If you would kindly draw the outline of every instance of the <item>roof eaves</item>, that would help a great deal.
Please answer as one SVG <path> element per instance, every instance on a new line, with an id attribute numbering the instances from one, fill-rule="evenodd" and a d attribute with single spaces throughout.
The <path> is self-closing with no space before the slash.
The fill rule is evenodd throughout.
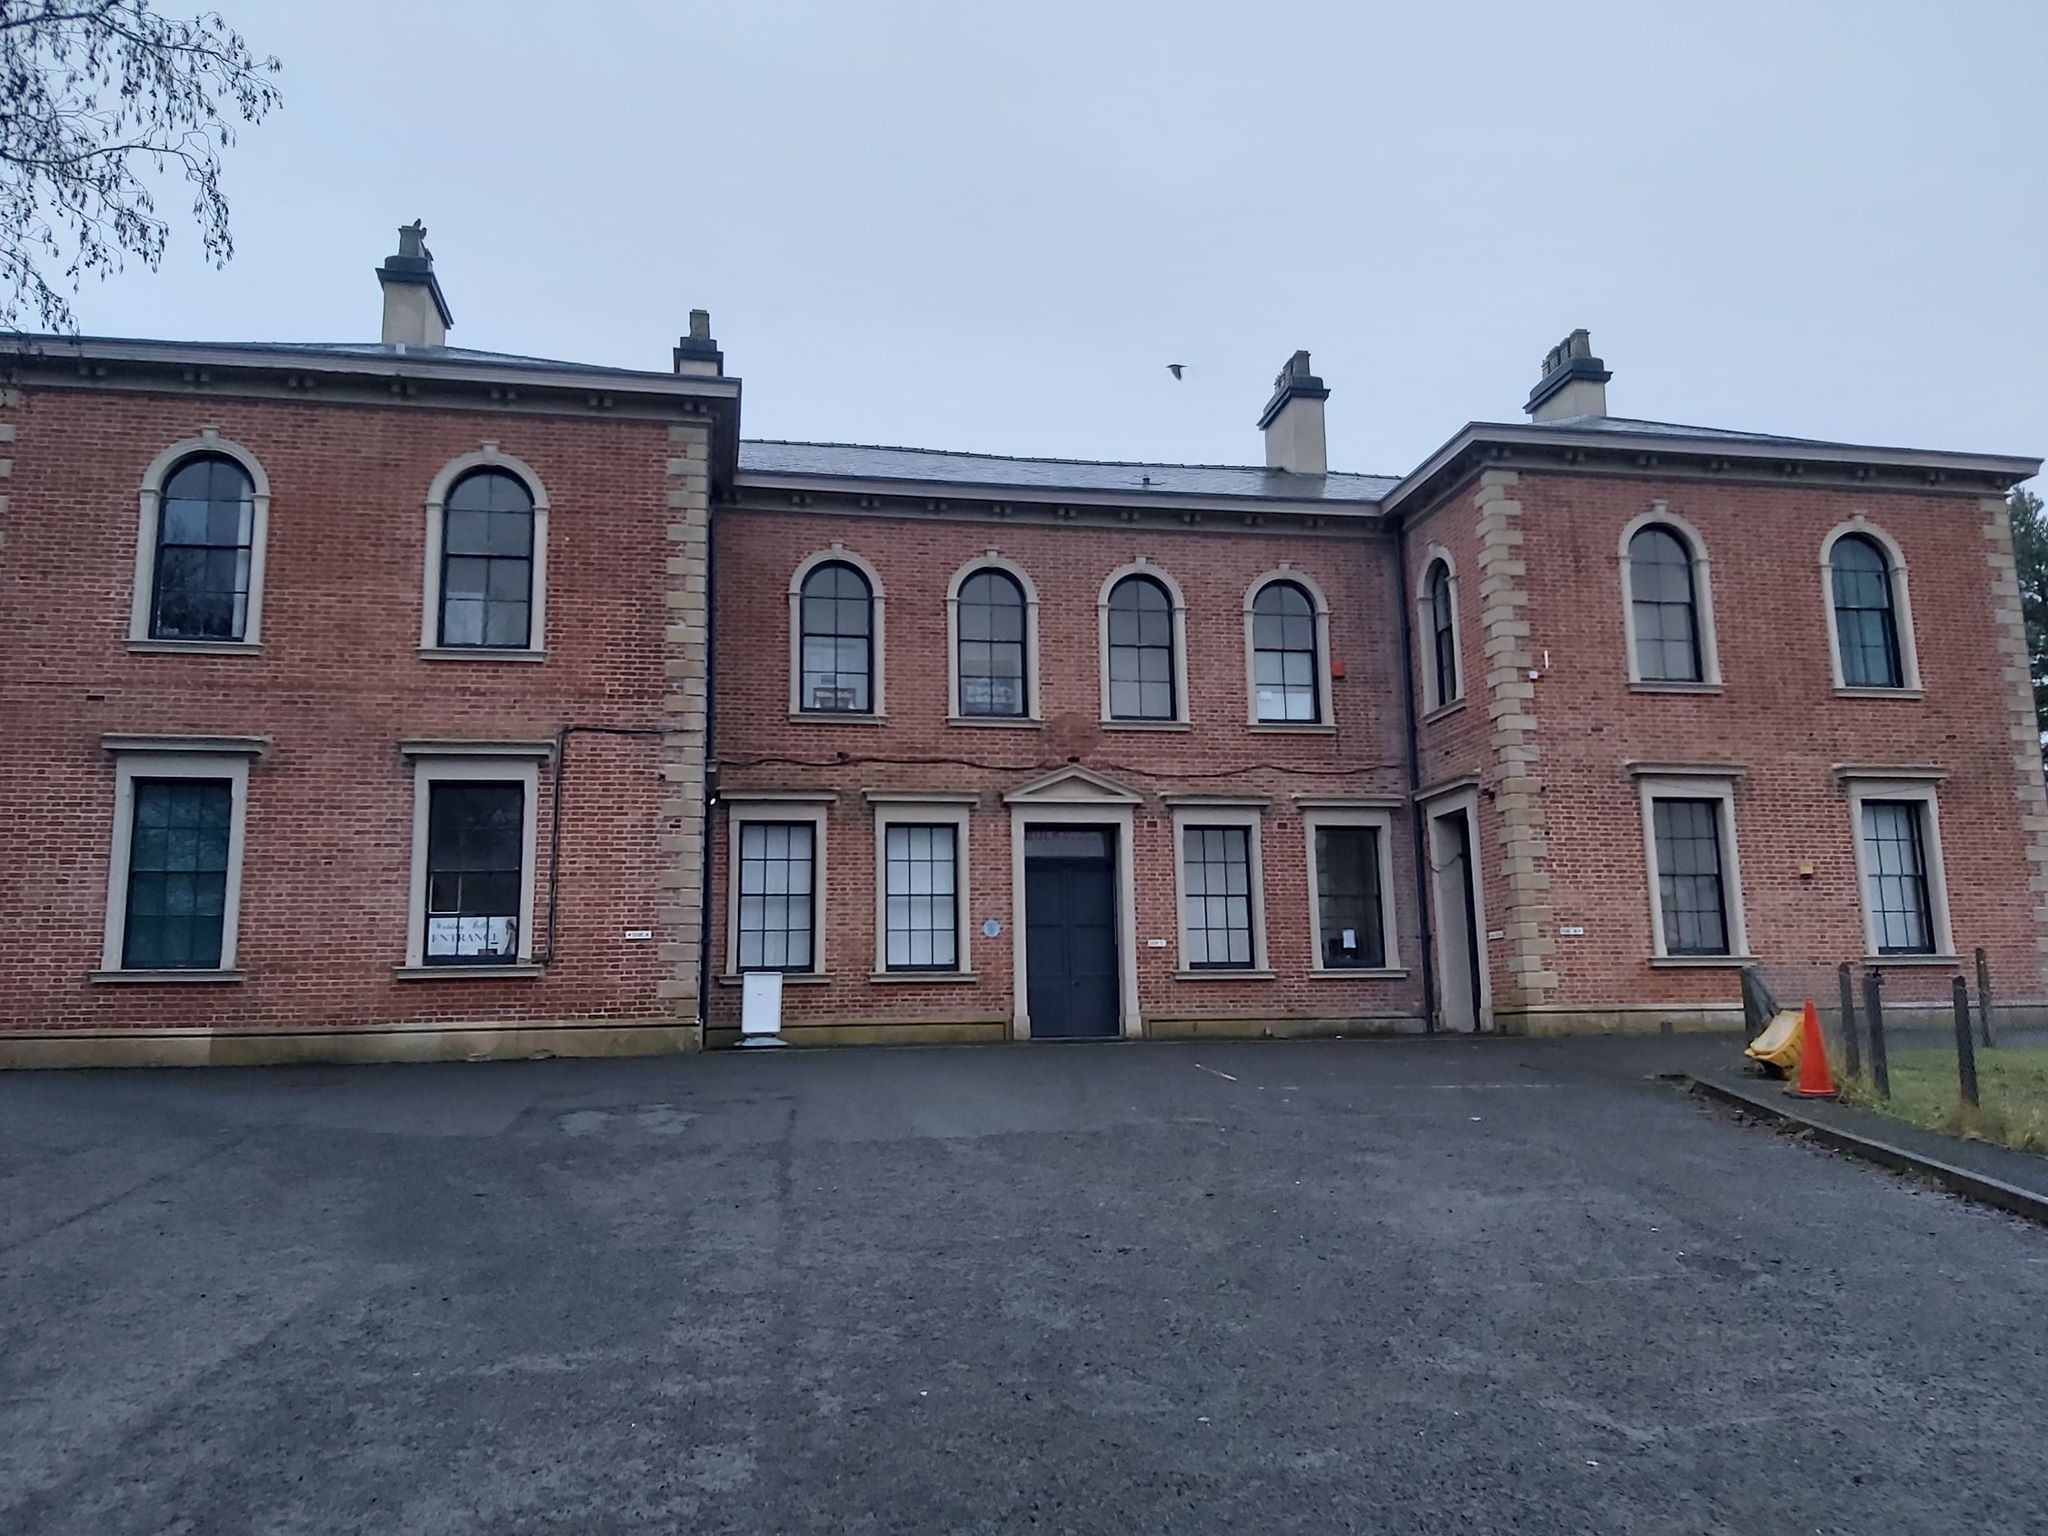
<path id="1" fill-rule="evenodd" d="M 1470 422 L 1384 496 L 1380 510 L 1393 513 L 1471 447 L 1487 443 L 1511 447 L 1559 447 L 1606 451 L 1626 449 L 1765 461 L 1843 465 L 1865 465 L 1983 475 L 2016 483 L 2040 472 L 2040 458 L 1836 443 L 1820 440 L 1715 434 L 1710 430 L 1644 423 L 1665 430 L 1623 433 L 1562 423 L 1543 424 Z"/>
<path id="2" fill-rule="evenodd" d="M 743 488 L 779 490 L 837 491 L 872 494 L 881 487 L 890 494 L 939 500 L 1001 502 L 1034 502 L 1074 506 L 1124 506 L 1150 504 L 1192 511 L 1275 511 L 1337 517 L 1376 517 L 1382 509 L 1379 500 L 1345 500 L 1139 488 L 1111 490 L 1009 482 L 917 481 L 888 476 L 818 475 L 786 471 L 749 471 L 742 466 L 734 483 Z"/>
<path id="3" fill-rule="evenodd" d="M 476 383 L 544 382 L 585 389 L 599 386 L 611 392 L 683 398 L 729 398 L 738 396 L 741 381 L 733 376 L 676 375 L 446 349 L 283 343 L 236 343 L 161 341 L 153 339 L 22 335 L 0 343 L 0 353 L 42 361 L 171 366 L 232 367 L 396 379 L 429 376 Z"/>

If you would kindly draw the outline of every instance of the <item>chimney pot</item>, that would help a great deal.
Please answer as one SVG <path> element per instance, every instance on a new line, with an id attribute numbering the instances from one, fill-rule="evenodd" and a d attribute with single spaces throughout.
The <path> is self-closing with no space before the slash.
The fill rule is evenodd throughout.
<path id="1" fill-rule="evenodd" d="M 687 334 L 680 338 L 672 354 L 674 372 L 679 375 L 723 376 L 723 354 L 711 334 L 709 310 L 699 308 L 690 310 Z"/>
<path id="2" fill-rule="evenodd" d="M 1289 473 L 1320 476 L 1328 473 L 1324 407 L 1330 391 L 1312 371 L 1309 351 L 1297 350 L 1283 367 L 1275 381 L 1275 391 L 1257 424 L 1264 435 L 1267 467 Z"/>
<path id="3" fill-rule="evenodd" d="M 1605 386 L 1612 376 L 1602 360 L 1592 354 L 1589 330 L 1579 327 L 1548 352 L 1543 360 L 1541 376 L 1523 409 L 1538 423 L 1580 417 L 1605 417 L 1607 413 Z"/>
<path id="4" fill-rule="evenodd" d="M 376 270 L 383 296 L 381 340 L 384 344 L 442 346 L 453 319 L 433 269 L 432 255 L 425 243 L 426 228 L 421 220 L 398 229 L 399 249 Z"/>

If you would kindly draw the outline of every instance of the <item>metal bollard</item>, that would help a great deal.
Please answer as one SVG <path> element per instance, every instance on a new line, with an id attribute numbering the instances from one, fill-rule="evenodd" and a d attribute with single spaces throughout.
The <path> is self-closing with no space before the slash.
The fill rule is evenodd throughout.
<path id="1" fill-rule="evenodd" d="M 1962 1101 L 1973 1110 L 1979 1106 L 1979 1090 L 1970 1015 L 1968 985 L 1962 976 L 1953 979 L 1954 1024 L 1957 1044 L 1957 1060 Z"/>
<path id="2" fill-rule="evenodd" d="M 1870 1052 L 1872 1081 L 1879 1097 L 1889 1100 L 1890 1092 L 1882 1003 L 1882 972 L 1873 968 L 1866 972 L 1864 987 L 1865 1015 L 1870 1036 Z"/>
<path id="3" fill-rule="evenodd" d="M 1838 969 L 1838 975 L 1845 1071 L 1848 1076 L 1860 1078 L 1862 1069 L 1860 1044 L 1857 1026 L 1850 964 L 1842 963 Z"/>
<path id="4" fill-rule="evenodd" d="M 1995 1045 L 1992 1028 L 1992 998 L 1989 984 L 1986 951 L 1982 946 L 1975 949 L 1979 1019 L 1981 1042 L 1987 1049 Z"/>

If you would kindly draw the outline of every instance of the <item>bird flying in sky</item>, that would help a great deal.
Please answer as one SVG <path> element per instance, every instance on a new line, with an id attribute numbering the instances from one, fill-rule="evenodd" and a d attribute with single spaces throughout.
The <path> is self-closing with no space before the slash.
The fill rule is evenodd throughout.
<path id="1" fill-rule="evenodd" d="M 1182 377 L 1185 365 L 1180 363 L 1170 363 L 1167 366 L 1175 379 L 1179 381 Z"/>

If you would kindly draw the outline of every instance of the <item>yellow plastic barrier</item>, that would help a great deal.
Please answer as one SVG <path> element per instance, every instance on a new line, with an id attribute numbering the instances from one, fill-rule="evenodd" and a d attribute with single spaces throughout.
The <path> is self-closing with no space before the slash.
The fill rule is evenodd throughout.
<path id="1" fill-rule="evenodd" d="M 1801 1056 L 1801 1040 L 1802 1010 L 1780 1010 L 1761 1033 L 1744 1050 L 1749 1058 L 1777 1068 L 1789 1076 L 1797 1070 Z"/>

